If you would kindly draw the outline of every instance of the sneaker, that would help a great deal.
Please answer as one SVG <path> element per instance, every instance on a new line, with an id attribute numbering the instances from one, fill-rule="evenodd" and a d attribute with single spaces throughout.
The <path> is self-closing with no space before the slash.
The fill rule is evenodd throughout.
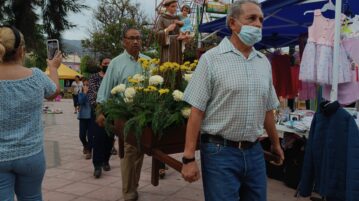
<path id="1" fill-rule="evenodd" d="M 94 177 L 96 178 L 100 178 L 102 173 L 102 169 L 98 167 L 95 167 L 94 173 Z"/>
<path id="2" fill-rule="evenodd" d="M 104 164 L 102 168 L 103 168 L 104 171 L 110 171 L 111 169 L 110 165 L 107 163 L 108 164 Z"/>

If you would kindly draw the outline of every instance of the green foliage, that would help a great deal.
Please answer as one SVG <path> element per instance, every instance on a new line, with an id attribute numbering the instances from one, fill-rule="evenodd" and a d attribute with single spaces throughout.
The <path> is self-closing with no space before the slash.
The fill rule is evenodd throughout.
<path id="1" fill-rule="evenodd" d="M 99 69 L 97 65 L 95 60 L 91 57 L 88 55 L 86 55 L 81 58 L 80 69 L 81 73 L 84 77 L 88 79 L 90 75 L 96 72 L 98 72 Z"/>
<path id="2" fill-rule="evenodd" d="M 81 10 L 89 8 L 84 4 L 85 0 L 0 0 L 0 24 L 6 24 L 13 25 L 23 33 L 25 40 L 27 52 L 31 53 L 26 60 L 25 64 L 29 67 L 38 67 L 44 70 L 47 66 L 46 60 L 47 56 L 46 49 L 46 38 L 55 38 L 61 41 L 61 36 L 64 31 L 75 26 L 68 19 L 68 15 L 72 13 L 79 13 Z"/>
<path id="3" fill-rule="evenodd" d="M 100 4 L 94 13 L 95 18 L 94 21 L 93 26 L 90 32 L 90 38 L 82 41 L 82 45 L 86 48 L 91 50 L 96 55 L 105 55 L 109 56 L 113 58 L 124 50 L 121 40 L 122 42 L 123 31 L 128 27 L 134 27 L 138 28 L 141 32 L 142 36 L 142 45 L 150 48 L 153 44 L 151 28 L 148 27 L 147 22 L 146 16 L 144 16 L 140 9 L 140 4 L 135 4 L 130 0 L 100 0 Z"/>

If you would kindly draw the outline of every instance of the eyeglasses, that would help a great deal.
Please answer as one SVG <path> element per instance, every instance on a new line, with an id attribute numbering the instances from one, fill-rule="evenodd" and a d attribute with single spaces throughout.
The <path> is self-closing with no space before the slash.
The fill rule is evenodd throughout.
<path id="1" fill-rule="evenodd" d="M 133 41 L 138 40 L 136 41 L 141 41 L 141 37 L 123 37 L 126 39 Z"/>

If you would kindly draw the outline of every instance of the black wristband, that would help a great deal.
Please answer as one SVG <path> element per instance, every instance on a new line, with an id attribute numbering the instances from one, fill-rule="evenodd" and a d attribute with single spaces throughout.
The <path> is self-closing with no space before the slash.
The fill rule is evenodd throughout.
<path id="1" fill-rule="evenodd" d="M 182 163 L 185 164 L 191 163 L 191 162 L 195 161 L 195 157 L 191 158 L 188 158 L 182 157 Z"/>

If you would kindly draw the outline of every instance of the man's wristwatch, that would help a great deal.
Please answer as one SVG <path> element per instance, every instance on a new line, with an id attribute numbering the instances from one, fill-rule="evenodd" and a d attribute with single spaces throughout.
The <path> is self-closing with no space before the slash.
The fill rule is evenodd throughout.
<path id="1" fill-rule="evenodd" d="M 195 161 L 195 157 L 191 158 L 182 157 L 182 162 L 183 164 L 187 164 L 192 162 Z"/>

